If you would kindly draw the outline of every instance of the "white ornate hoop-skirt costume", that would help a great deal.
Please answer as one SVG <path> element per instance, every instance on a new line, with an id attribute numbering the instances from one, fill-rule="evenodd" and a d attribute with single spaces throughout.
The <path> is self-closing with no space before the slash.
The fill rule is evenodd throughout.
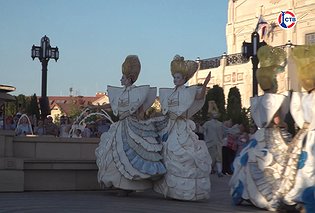
<path id="1" fill-rule="evenodd" d="M 284 202 L 289 205 L 300 203 L 304 204 L 306 212 L 315 212 L 315 106 L 315 91 L 308 93 L 293 92 L 292 97 L 290 110 L 293 117 L 300 130 L 298 136 L 294 142 L 290 156 L 290 160 L 287 165 L 282 186 L 282 191 L 284 198 Z"/>
<path id="2" fill-rule="evenodd" d="M 198 140 L 198 136 L 193 131 L 195 128 L 195 124 L 192 120 L 188 119 L 199 110 L 203 106 L 204 100 L 194 100 L 198 90 L 197 86 L 189 87 L 182 86 L 175 89 L 160 89 L 160 98 L 163 114 L 167 114 L 168 118 L 168 123 L 166 128 L 161 131 L 163 136 L 164 145 L 163 152 L 163 157 L 167 172 L 163 178 L 154 184 L 154 189 L 155 191 L 173 199 L 186 200 L 195 200 L 208 199 L 210 192 L 210 179 L 211 165 L 212 161 L 204 141 Z"/>
<path id="3" fill-rule="evenodd" d="M 140 121 L 133 115 L 141 106 L 144 111 L 152 104 L 156 96 L 156 88 L 151 88 L 148 86 L 131 86 L 126 88 L 114 87 L 108 86 L 108 92 L 111 105 L 114 114 L 119 116 L 119 121 L 111 125 L 109 131 L 102 134 L 99 146 L 96 150 L 96 162 L 99 169 L 98 174 L 98 181 L 108 187 L 113 187 L 128 190 L 142 190 L 152 188 L 152 179 L 156 179 L 166 172 L 165 168 L 162 162 L 162 157 L 160 153 L 162 149 L 162 144 L 156 140 L 158 135 L 153 124 L 148 121 Z"/>
<path id="4" fill-rule="evenodd" d="M 269 125 L 277 111 L 281 116 L 282 120 L 288 111 L 289 101 L 286 95 L 266 93 L 262 96 L 251 98 L 251 114 L 256 124 L 259 128 L 254 135 L 254 138 L 250 140 L 249 144 L 242 150 L 239 156 L 233 162 L 234 172 L 230 181 L 231 193 L 234 204 L 239 204 L 244 200 L 248 200 L 256 206 L 262 208 L 272 211 L 274 211 L 278 208 L 279 202 L 279 191 L 282 180 L 282 175 L 286 166 L 287 160 L 287 153 L 288 147 L 287 143 L 291 140 L 290 135 L 285 131 L 275 126 Z"/>

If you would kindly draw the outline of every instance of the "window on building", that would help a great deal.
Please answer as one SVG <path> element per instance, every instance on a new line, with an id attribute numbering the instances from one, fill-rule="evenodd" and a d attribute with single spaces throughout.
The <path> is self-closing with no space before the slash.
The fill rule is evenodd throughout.
<path id="1" fill-rule="evenodd" d="M 306 34 L 305 37 L 305 44 L 308 45 L 315 44 L 315 33 L 308 33 L 310 34 Z"/>

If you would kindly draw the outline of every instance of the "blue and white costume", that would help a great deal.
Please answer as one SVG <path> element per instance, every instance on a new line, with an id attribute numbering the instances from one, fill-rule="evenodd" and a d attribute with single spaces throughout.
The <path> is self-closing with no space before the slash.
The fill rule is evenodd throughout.
<path id="1" fill-rule="evenodd" d="M 288 99 L 286 95 L 278 94 L 266 93 L 262 96 L 251 98 L 251 114 L 256 124 L 259 128 L 247 146 L 242 150 L 240 154 L 235 160 L 233 164 L 234 168 L 234 172 L 230 181 L 231 193 L 235 204 L 239 204 L 244 200 L 249 201 L 258 207 L 274 211 L 277 209 L 279 202 L 278 191 L 282 180 L 281 178 L 287 162 L 286 153 L 288 149 L 287 143 L 291 139 L 280 128 L 273 124 L 273 119 L 276 113 L 283 119 L 288 111 Z"/>
<path id="2" fill-rule="evenodd" d="M 290 160 L 288 163 L 284 176 L 284 180 L 282 186 L 284 197 L 284 202 L 289 205 L 293 205 L 297 203 L 303 203 L 307 206 L 313 206 L 315 209 L 315 189 L 314 191 L 315 183 L 315 107 L 314 109 L 315 101 L 315 91 L 308 93 L 293 92 L 290 110 L 293 117 L 300 130 L 299 135 L 292 143 L 295 143 L 290 154 Z"/>
<path id="3" fill-rule="evenodd" d="M 138 110 L 144 110 L 151 106 L 156 96 L 156 88 L 151 88 L 148 86 L 132 86 L 126 87 L 108 87 L 108 93 L 112 109 L 114 114 L 119 117 L 119 121 L 111 125 L 109 131 L 102 134 L 100 143 L 96 151 L 96 162 L 99 169 L 98 176 L 98 181 L 108 187 L 114 187 L 127 190 L 142 190 L 152 188 L 152 180 L 162 175 L 166 172 L 165 168 L 162 162 L 162 157 L 160 153 L 162 149 L 162 144 L 156 140 L 158 135 L 153 124 L 148 121 L 143 121 L 136 118 L 136 114 Z"/>

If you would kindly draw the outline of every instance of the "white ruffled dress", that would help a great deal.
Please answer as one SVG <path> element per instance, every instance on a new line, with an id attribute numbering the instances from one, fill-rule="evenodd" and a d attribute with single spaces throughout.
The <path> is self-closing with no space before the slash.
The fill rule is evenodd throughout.
<path id="1" fill-rule="evenodd" d="M 204 100 L 196 100 L 195 98 L 199 88 L 195 86 L 189 87 L 182 86 L 175 89 L 160 89 L 159 93 L 163 114 L 168 116 L 168 123 L 166 128 L 162 130 L 162 139 L 164 141 L 163 157 L 167 172 L 163 178 L 154 184 L 154 190 L 157 192 L 162 194 L 166 197 L 181 200 L 200 200 L 209 198 L 210 190 L 210 179 L 211 165 L 212 161 L 206 145 L 204 141 L 198 140 L 198 136 L 193 131 L 195 128 L 195 124 L 192 120 L 188 119 L 197 112 L 203 106 Z"/>
<path id="2" fill-rule="evenodd" d="M 156 97 L 156 88 L 151 88 L 148 86 L 131 86 L 126 88 L 108 86 L 108 93 L 111 106 L 114 114 L 119 116 L 119 121 L 111 125 L 109 131 L 102 134 L 100 142 L 95 152 L 96 156 L 96 162 L 99 169 L 98 174 L 98 181 L 108 187 L 113 187 L 128 190 L 143 190 L 152 188 L 152 180 L 157 178 L 166 172 L 165 168 L 162 162 L 162 156 L 160 153 L 162 149 L 162 144 L 156 140 L 158 135 L 152 122 L 139 120 L 134 116 L 137 110 L 145 110 L 151 106 Z"/>
<path id="3" fill-rule="evenodd" d="M 284 200 L 285 204 L 292 205 L 298 203 L 304 203 L 306 208 L 311 208 L 313 209 L 306 212 L 315 212 L 315 141 L 315 91 L 309 93 L 305 93 L 293 92 L 292 97 L 290 110 L 293 117 L 300 130 L 300 137 L 296 140 L 293 152 L 290 156 L 291 160 L 287 166 L 285 176 L 283 187 L 285 195 Z"/>
<path id="4" fill-rule="evenodd" d="M 239 204 L 244 200 L 249 201 L 259 208 L 263 208 L 274 212 L 278 208 L 279 200 L 278 193 L 280 184 L 281 186 L 282 177 L 287 161 L 287 153 L 288 147 L 285 134 L 278 127 L 274 126 L 270 127 L 270 124 L 276 112 L 280 113 L 282 121 L 289 109 L 289 99 L 287 95 L 266 93 L 262 96 L 254 97 L 251 100 L 251 114 L 256 124 L 259 128 L 254 135 L 254 138 L 250 140 L 249 144 L 242 150 L 239 156 L 233 162 L 234 172 L 230 182 L 231 194 L 235 205 Z"/>

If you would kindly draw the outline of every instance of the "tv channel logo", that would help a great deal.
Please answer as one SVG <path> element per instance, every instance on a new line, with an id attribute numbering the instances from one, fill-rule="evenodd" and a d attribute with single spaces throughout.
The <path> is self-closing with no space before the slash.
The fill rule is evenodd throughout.
<path id="1" fill-rule="evenodd" d="M 278 17 L 278 19 L 277 21 L 280 27 L 284 29 L 289 29 L 294 27 L 297 21 L 297 19 L 295 15 L 292 11 L 281 11 Z"/>

